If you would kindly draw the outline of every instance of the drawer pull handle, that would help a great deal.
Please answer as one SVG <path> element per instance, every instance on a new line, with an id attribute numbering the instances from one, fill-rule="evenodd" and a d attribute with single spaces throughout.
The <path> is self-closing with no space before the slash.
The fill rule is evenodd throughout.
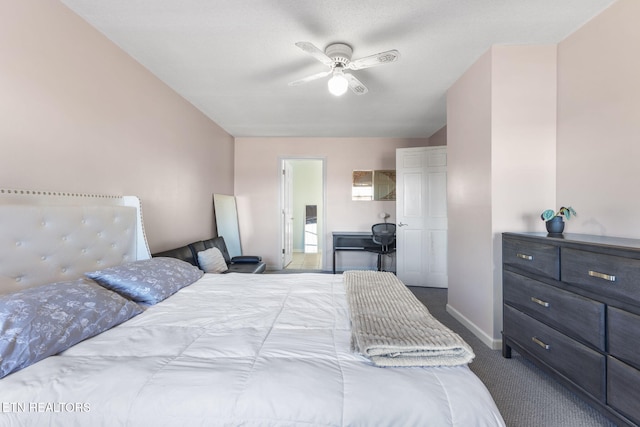
<path id="1" fill-rule="evenodd" d="M 550 346 L 542 341 L 536 337 L 532 337 L 532 341 L 541 347 L 546 350 L 550 350 Z"/>
<path id="2" fill-rule="evenodd" d="M 531 301 L 544 307 L 549 307 L 550 304 L 547 302 L 542 300 L 535 297 L 531 297 Z"/>
<path id="3" fill-rule="evenodd" d="M 533 256 L 520 253 L 518 253 L 515 255 L 519 258 L 530 261 L 533 260 Z"/>
<path id="4" fill-rule="evenodd" d="M 602 279 L 613 282 L 617 281 L 616 280 L 616 276 L 614 275 L 610 275 L 603 273 L 597 272 L 592 270 L 588 270 L 588 275 L 594 277 Z"/>

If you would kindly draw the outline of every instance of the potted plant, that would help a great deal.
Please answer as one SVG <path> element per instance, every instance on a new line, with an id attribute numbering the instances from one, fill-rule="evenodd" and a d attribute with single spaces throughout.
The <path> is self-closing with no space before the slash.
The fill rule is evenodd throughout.
<path id="1" fill-rule="evenodd" d="M 573 216 L 577 215 L 575 210 L 571 207 L 561 207 L 557 212 L 551 209 L 546 210 L 541 213 L 541 218 L 545 223 L 548 233 L 553 234 L 561 234 L 564 229 L 564 224 L 563 217 L 569 220 Z"/>

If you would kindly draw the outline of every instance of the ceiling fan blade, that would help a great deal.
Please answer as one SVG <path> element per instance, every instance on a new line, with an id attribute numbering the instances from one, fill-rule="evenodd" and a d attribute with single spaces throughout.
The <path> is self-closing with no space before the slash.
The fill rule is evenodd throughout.
<path id="1" fill-rule="evenodd" d="M 396 49 L 387 51 L 365 57 L 355 60 L 349 63 L 347 67 L 353 70 L 358 70 L 386 64 L 397 61 L 400 56 L 399 52 Z"/>
<path id="2" fill-rule="evenodd" d="M 288 83 L 289 86 L 295 86 L 303 84 L 308 82 L 311 81 L 325 77 L 331 74 L 332 70 L 330 70 L 323 72 L 319 73 Z"/>
<path id="3" fill-rule="evenodd" d="M 295 45 L 324 64 L 328 66 L 333 66 L 333 60 L 328 56 L 321 50 L 311 43 L 309 42 L 296 42 Z"/>
<path id="4" fill-rule="evenodd" d="M 348 73 L 344 73 L 344 75 L 348 82 L 349 86 L 349 87 L 352 91 L 358 95 L 362 95 L 367 93 L 368 89 L 354 76 L 353 75 Z"/>

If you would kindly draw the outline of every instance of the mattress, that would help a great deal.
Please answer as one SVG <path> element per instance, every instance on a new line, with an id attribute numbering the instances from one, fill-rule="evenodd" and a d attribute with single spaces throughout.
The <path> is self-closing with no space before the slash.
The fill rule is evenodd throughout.
<path id="1" fill-rule="evenodd" d="M 412 426 L 504 426 L 503 420 L 486 388 L 467 366 L 380 368 L 350 349 L 351 336 L 349 314 L 341 275 L 316 274 L 254 275 L 232 273 L 223 275 L 205 274 L 203 278 L 130 320 L 105 332 L 0 380 L 0 425 L 17 426 L 349 426 L 377 425 Z"/>

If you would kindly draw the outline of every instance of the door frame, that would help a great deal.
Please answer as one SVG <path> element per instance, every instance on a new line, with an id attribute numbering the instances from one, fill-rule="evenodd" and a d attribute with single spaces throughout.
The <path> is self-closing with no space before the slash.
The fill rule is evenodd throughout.
<path id="1" fill-rule="evenodd" d="M 282 219 L 282 215 L 284 208 L 284 177 L 282 172 L 286 161 L 305 160 L 317 160 L 322 162 L 322 205 L 323 203 L 322 215 L 318 218 L 322 220 L 323 227 L 323 231 L 322 235 L 318 235 L 318 241 L 319 251 L 322 258 L 322 269 L 326 271 L 326 248 L 327 212 L 328 208 L 327 203 L 327 156 L 279 156 L 277 170 L 279 187 L 278 220 L 279 225 L 278 252 L 280 255 L 278 258 L 279 270 L 284 269 L 284 262 L 283 258 L 285 230 Z"/>

